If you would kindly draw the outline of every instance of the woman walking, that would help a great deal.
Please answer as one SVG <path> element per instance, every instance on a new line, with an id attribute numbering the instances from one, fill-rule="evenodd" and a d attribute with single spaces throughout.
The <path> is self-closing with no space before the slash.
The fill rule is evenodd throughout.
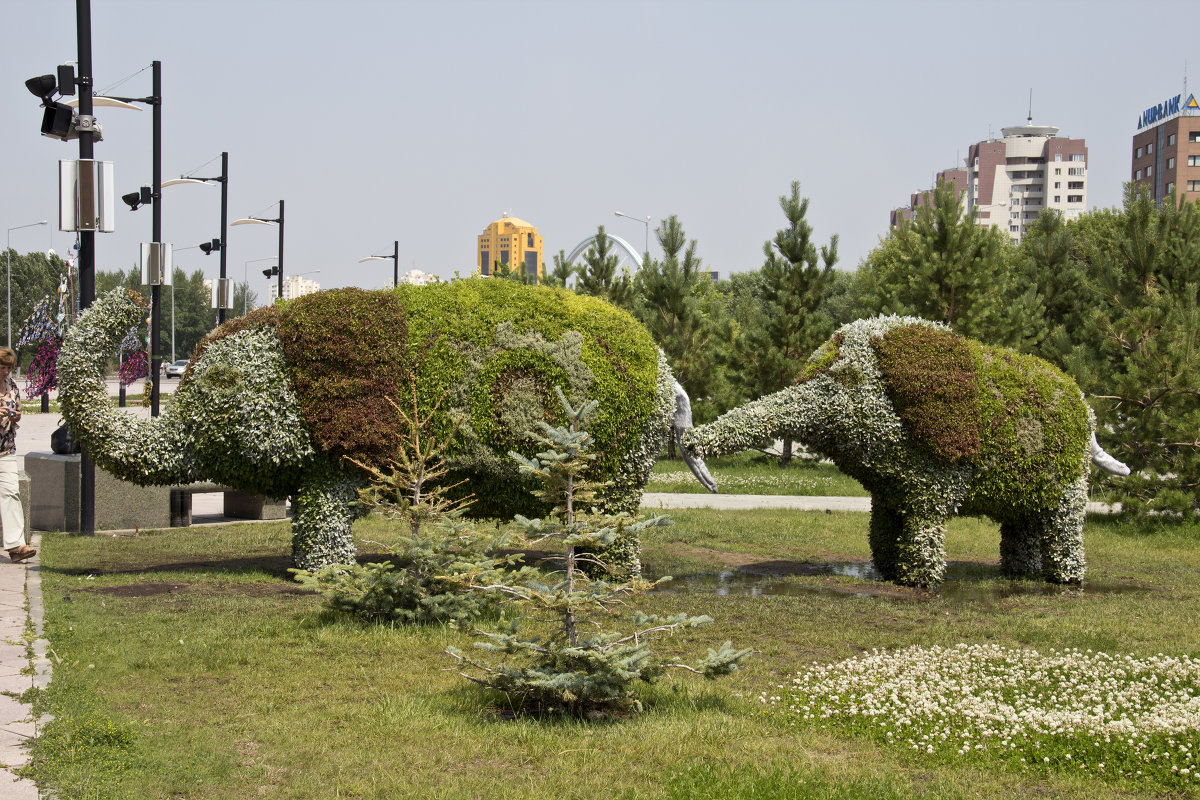
<path id="1" fill-rule="evenodd" d="M 24 514 L 19 491 L 19 466 L 16 454 L 16 435 L 19 421 L 21 417 L 19 388 L 11 376 L 16 360 L 15 352 L 7 347 L 0 347 L 0 522 L 2 526 L 3 547 L 8 553 L 13 562 L 21 562 L 37 554 L 35 549 L 26 545 L 24 537 Z"/>

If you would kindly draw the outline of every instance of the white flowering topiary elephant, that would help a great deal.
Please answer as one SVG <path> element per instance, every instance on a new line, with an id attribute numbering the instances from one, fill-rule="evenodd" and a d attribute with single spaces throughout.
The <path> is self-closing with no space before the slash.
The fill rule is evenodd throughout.
<path id="1" fill-rule="evenodd" d="M 945 572 L 944 525 L 950 515 L 990 516 L 1001 524 L 1001 567 L 1011 576 L 1039 576 L 1053 583 L 1080 583 L 1085 571 L 1083 533 L 1090 460 L 1111 473 L 1125 475 L 1130 470 L 1099 448 L 1094 435 L 1094 417 L 1073 380 L 1043 360 L 961 338 L 945 326 L 917 318 L 892 316 L 857 321 L 843 327 L 811 357 L 796 385 L 728 412 L 710 424 L 688 430 L 682 437 L 683 448 L 696 458 L 749 449 L 779 439 L 798 440 L 831 459 L 844 472 L 860 481 L 873 497 L 869 538 L 875 566 L 885 578 L 902 584 L 929 587 L 940 583 Z"/>
<path id="2" fill-rule="evenodd" d="M 356 553 L 350 529 L 366 474 L 353 461 L 387 468 L 405 434 L 389 398 L 403 402 L 416 393 L 423 417 L 433 415 L 436 435 L 456 434 L 446 460 L 453 478 L 476 497 L 472 510 L 488 516 L 534 515 L 542 507 L 508 453 L 536 454 L 542 446 L 528 434 L 538 421 L 555 421 L 562 412 L 553 390 L 560 387 L 575 403 L 592 398 L 601 404 L 590 428 L 597 457 L 588 478 L 604 485 L 596 501 L 608 509 L 634 511 L 680 404 L 688 403 L 650 334 L 628 314 L 598 299 L 508 281 L 480 279 L 372 292 L 346 288 L 310 295 L 227 322 L 199 343 L 186 374 L 160 418 L 147 420 L 112 409 L 103 382 L 104 363 L 130 328 L 145 318 L 145 298 L 121 289 L 99 297 L 69 332 L 58 361 L 64 418 L 96 464 L 123 479 L 147 486 L 208 480 L 268 496 L 293 498 L 293 564 L 306 570 L 351 561 Z M 626 551 L 611 558 L 637 571 L 637 541 L 621 541 Z"/>

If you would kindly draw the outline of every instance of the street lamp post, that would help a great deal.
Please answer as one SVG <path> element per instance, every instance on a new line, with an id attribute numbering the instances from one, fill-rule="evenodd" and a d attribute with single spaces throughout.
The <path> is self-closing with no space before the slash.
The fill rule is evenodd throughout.
<path id="1" fill-rule="evenodd" d="M 248 278 L 248 265 L 251 263 L 260 263 L 266 261 L 277 261 L 277 256 L 255 259 L 244 261 L 243 299 L 243 317 L 248 313 L 248 295 L 249 291 Z"/>
<path id="2" fill-rule="evenodd" d="M 390 255 L 373 255 L 359 259 L 358 263 L 375 260 L 384 260 L 391 259 L 394 263 L 394 273 L 393 288 L 398 287 L 398 240 L 394 240 L 394 253 Z"/>
<path id="3" fill-rule="evenodd" d="M 218 249 L 220 254 L 219 274 L 220 282 L 218 286 L 223 288 L 227 277 L 227 228 L 228 206 L 228 152 L 221 152 L 221 172 L 220 176 L 209 178 L 182 177 L 163 182 L 163 186 L 192 183 L 207 185 L 218 182 L 221 186 L 221 215 L 220 238 L 212 244 L 216 246 L 202 245 L 201 248 L 207 256 L 214 249 Z M 225 308 L 220 302 L 221 289 L 218 289 L 217 325 L 225 322 Z"/>
<path id="4" fill-rule="evenodd" d="M 7 347 L 12 348 L 11 334 L 11 232 L 15 230 L 48 224 L 46 220 L 12 227 L 7 229 L 6 255 L 7 275 L 7 316 L 8 320 Z"/>
<path id="5" fill-rule="evenodd" d="M 233 226 L 248 224 L 258 224 L 277 225 L 279 230 L 277 271 L 278 279 L 278 298 L 282 298 L 283 290 L 284 236 L 284 213 L 285 209 L 284 200 L 280 199 L 279 204 L 279 215 L 276 219 L 253 217 L 241 218 L 229 224 Z"/>
<path id="6" fill-rule="evenodd" d="M 132 103 L 142 103 L 152 106 L 152 185 L 147 198 L 144 187 L 140 199 L 137 192 L 122 197 L 134 210 L 147 201 L 152 205 L 152 241 L 157 246 L 161 241 L 162 212 L 161 208 L 162 110 L 161 62 L 156 60 L 152 62 L 152 95 L 140 98 L 109 96 L 95 97 L 96 104 L 137 109 Z M 150 346 L 151 402 L 151 416 L 158 417 L 160 412 L 160 375 L 161 347 L 159 339 L 161 308 L 161 283 L 151 283 Z M 80 115 L 84 113 L 83 103 L 84 93 L 80 93 Z"/>
<path id="7" fill-rule="evenodd" d="M 616 210 L 614 214 L 619 217 L 627 218 L 645 225 L 645 238 L 644 261 L 648 260 L 649 256 L 648 238 L 649 226 L 651 217 L 647 216 L 644 218 L 632 216 Z"/>

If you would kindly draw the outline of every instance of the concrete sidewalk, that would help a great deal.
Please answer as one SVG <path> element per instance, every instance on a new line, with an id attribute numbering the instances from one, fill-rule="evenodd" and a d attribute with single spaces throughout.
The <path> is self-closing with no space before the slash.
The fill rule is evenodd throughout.
<path id="1" fill-rule="evenodd" d="M 14 771 L 28 762 L 27 743 L 37 735 L 40 722 L 33 719 L 31 707 L 18 699 L 21 694 L 34 687 L 45 689 L 51 677 L 50 661 L 47 657 L 47 643 L 42 636 L 42 605 L 39 556 L 17 565 L 9 563 L 6 554 L 0 554 L 0 798 L 7 800 L 37 800 L 40 795 L 33 781 L 17 778 Z M 35 533 L 31 542 L 35 548 L 40 546 L 40 537 Z"/>
<path id="2" fill-rule="evenodd" d="M 657 493 L 644 493 L 641 507 L 650 510 L 660 509 L 705 508 L 732 510 L 759 509 L 780 509 L 869 512 L 871 508 L 871 499 L 867 497 L 821 496 L 747 495 Z M 1107 514 L 1120 512 L 1120 504 L 1109 504 L 1097 502 L 1088 502 L 1087 513 Z"/>

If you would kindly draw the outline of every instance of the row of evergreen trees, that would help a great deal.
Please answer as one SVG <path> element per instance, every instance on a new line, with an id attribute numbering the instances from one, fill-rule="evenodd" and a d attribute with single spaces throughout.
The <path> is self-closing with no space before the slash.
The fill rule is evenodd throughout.
<path id="1" fill-rule="evenodd" d="M 665 255 L 647 261 L 634 275 L 618 271 L 619 260 L 602 226 L 582 265 L 573 268 L 560 253 L 546 281 L 610 300 L 643 321 L 666 353 L 701 422 L 739 404 L 790 385 L 810 353 L 842 323 L 881 313 L 911 314 L 946 323 L 964 335 L 1046 358 L 1076 379 L 1097 411 L 1103 445 L 1133 468 L 1135 474 L 1112 485 L 1131 512 L 1200 513 L 1200 308 L 1200 203 L 1162 204 L 1130 190 L 1121 209 L 1096 210 L 1068 222 L 1055 212 L 1044 212 L 1018 246 L 1003 231 L 976 225 L 951 185 L 939 185 L 910 221 L 890 232 L 854 271 L 836 270 L 838 236 L 819 246 L 806 219 L 808 202 L 795 182 L 779 202 L 787 224 L 765 245 L 762 267 L 713 284 L 703 269 L 695 240 L 688 241 L 677 217 L 665 218 L 654 232 Z"/>

